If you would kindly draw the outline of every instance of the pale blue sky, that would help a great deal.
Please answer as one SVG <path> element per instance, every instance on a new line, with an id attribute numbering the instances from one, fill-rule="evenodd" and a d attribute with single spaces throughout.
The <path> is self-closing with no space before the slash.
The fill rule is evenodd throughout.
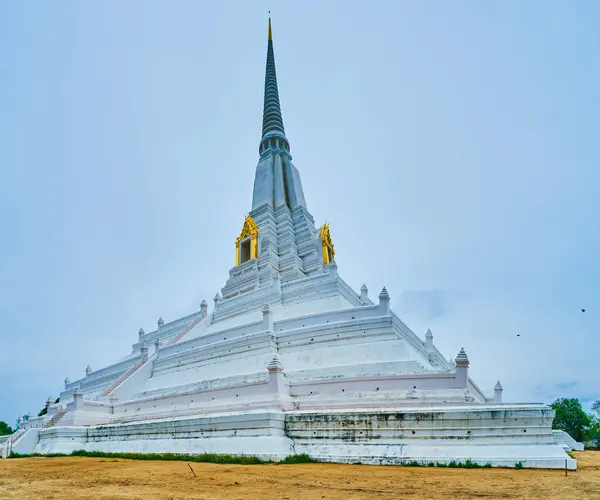
<path id="1" fill-rule="evenodd" d="M 0 166 L 3 191 L 0 200 L 0 419 L 13 423 L 18 414 L 39 410 L 49 395 L 57 397 L 65 377 L 80 378 L 88 362 L 96 369 L 129 353 L 140 327 L 151 330 L 160 315 L 168 321 L 196 309 L 223 285 L 234 259 L 234 242 L 250 204 L 260 137 L 268 10 L 272 9 L 275 52 L 284 120 L 295 163 L 301 173 L 308 206 L 318 224 L 330 220 L 340 274 L 356 289 L 365 281 L 374 297 L 384 284 L 392 296 L 392 307 L 420 336 L 431 326 L 436 344 L 447 357 L 466 347 L 474 380 L 489 393 L 498 378 L 504 383 L 506 401 L 550 401 L 560 396 L 599 399 L 600 255 L 600 166 L 598 144 L 600 105 L 600 3 L 593 1 L 315 2 L 18 1 L 0 3 Z"/>

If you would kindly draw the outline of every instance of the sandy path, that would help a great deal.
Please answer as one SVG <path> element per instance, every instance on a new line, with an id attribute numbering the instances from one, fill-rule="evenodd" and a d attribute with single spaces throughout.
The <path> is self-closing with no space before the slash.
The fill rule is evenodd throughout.
<path id="1" fill-rule="evenodd" d="M 293 500 L 316 499 L 405 499 L 409 500 L 490 499 L 535 499 L 586 500 L 600 499 L 600 452 L 577 453 L 580 468 L 566 477 L 563 471 L 546 471 L 491 469 L 460 469 L 323 464 L 239 466 L 191 463 L 198 477 L 193 476 L 186 462 L 137 461 L 88 458 L 40 458 L 0 460 L 0 499 L 11 499 L 101 500 L 110 499 L 143 500 L 226 499 L 286 499 Z"/>

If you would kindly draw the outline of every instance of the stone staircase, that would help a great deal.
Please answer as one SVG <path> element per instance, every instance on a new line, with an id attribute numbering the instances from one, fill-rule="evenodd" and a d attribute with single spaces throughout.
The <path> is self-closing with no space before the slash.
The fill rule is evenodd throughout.
<path id="1" fill-rule="evenodd" d="M 56 425 L 68 411 L 64 408 L 63 408 L 57 412 L 44 426 L 44 428 L 48 428 L 56 426 Z"/>
<path id="2" fill-rule="evenodd" d="M 195 327 L 204 320 L 207 316 L 206 314 L 201 315 L 197 320 L 193 321 L 187 326 L 175 337 L 169 341 L 166 345 L 169 345 L 177 343 Z"/>
<path id="3" fill-rule="evenodd" d="M 126 372 L 108 387 L 99 395 L 99 398 L 107 397 L 110 393 L 136 372 L 139 368 L 147 362 L 152 360 L 152 358 L 145 360 L 141 360 L 129 370 Z M 186 327 L 167 343 L 164 345 L 170 345 L 178 342 L 194 328 L 208 316 L 204 314 L 188 324 Z"/>
<path id="4" fill-rule="evenodd" d="M 127 371 L 109 386 L 100 394 L 98 398 L 102 398 L 108 396 L 113 390 L 127 379 L 141 367 L 148 360 L 140 359 L 132 368 Z"/>
<path id="5" fill-rule="evenodd" d="M 8 458 L 12 450 L 14 444 L 26 431 L 22 429 L 19 429 L 8 438 L 8 440 L 0 444 L 0 458 Z"/>

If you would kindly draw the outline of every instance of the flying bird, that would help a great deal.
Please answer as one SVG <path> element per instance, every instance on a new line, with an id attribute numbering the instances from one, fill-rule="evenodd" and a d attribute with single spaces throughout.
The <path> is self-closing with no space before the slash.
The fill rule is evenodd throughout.
<path id="1" fill-rule="evenodd" d="M 583 313 L 587 312 L 586 311 L 586 310 L 582 308 L 581 311 Z"/>

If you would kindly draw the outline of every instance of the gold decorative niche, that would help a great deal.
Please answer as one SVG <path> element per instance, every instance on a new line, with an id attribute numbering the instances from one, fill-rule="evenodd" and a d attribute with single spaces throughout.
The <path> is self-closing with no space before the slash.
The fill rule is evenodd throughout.
<path id="1" fill-rule="evenodd" d="M 254 259 L 258 257 L 258 235 L 259 229 L 252 217 L 248 215 L 245 219 L 240 236 L 236 240 L 236 266 L 237 266 L 251 259 Z"/>
<path id="2" fill-rule="evenodd" d="M 329 224 L 325 223 L 321 228 L 319 235 L 321 239 L 322 243 L 323 261 L 326 265 L 331 263 L 335 258 L 335 248 L 332 242 L 330 232 Z"/>

